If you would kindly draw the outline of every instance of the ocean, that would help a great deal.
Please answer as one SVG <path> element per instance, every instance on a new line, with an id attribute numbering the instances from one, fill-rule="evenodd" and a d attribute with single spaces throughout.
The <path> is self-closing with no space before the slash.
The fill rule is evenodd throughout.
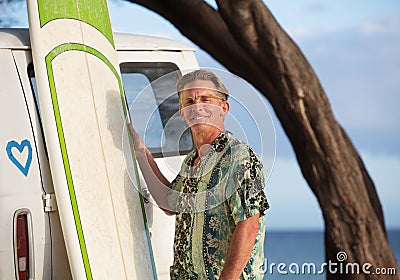
<path id="1" fill-rule="evenodd" d="M 265 273 L 264 279 L 284 279 L 309 280 L 325 279 L 326 275 L 325 271 L 330 268 L 325 264 L 324 247 L 324 233 L 321 231 L 267 231 L 265 246 L 265 258 L 264 267 L 259 268 Z M 336 263 L 332 262 L 330 269 L 334 271 L 346 273 L 356 273 L 357 269 L 362 272 L 362 265 L 354 264 L 354 266 L 348 266 L 341 264 L 340 260 L 345 260 L 347 257 L 344 251 L 337 255 L 338 259 Z M 388 236 L 390 245 L 396 257 L 398 264 L 400 259 L 400 229 L 396 230 L 388 230 Z M 393 270 L 385 267 L 386 271 L 382 270 L 382 273 L 393 273 Z M 365 269 L 368 271 L 373 271 L 366 264 Z M 396 271 L 397 275 L 400 272 Z"/>

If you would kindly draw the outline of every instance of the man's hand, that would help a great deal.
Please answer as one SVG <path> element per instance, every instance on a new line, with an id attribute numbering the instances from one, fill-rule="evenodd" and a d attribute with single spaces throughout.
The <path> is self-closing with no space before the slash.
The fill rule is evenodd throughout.
<path id="1" fill-rule="evenodd" d="M 260 215 L 259 212 L 251 217 L 238 223 L 232 237 L 225 264 L 219 280 L 237 280 L 240 276 L 244 269 L 249 259 L 255 243 L 256 238 L 259 228 L 259 223 L 258 223 Z"/>
<path id="2" fill-rule="evenodd" d="M 138 162 L 146 183 L 147 187 L 151 194 L 154 199 L 160 208 L 168 215 L 173 215 L 174 213 L 168 209 L 170 208 L 167 199 L 167 190 L 170 183 L 162 173 L 158 167 L 151 153 L 132 125 L 132 123 L 129 123 L 129 130 L 132 135 L 135 150 L 136 158 Z"/>

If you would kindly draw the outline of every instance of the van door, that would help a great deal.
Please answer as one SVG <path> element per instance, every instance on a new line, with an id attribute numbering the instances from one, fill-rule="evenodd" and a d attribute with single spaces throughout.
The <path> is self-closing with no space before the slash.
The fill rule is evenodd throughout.
<path id="1" fill-rule="evenodd" d="M 179 101 L 176 91 L 175 85 L 185 65 L 180 52 L 142 52 L 137 51 L 133 52 L 119 52 L 121 74 L 125 93 L 133 125 L 152 153 L 160 169 L 170 181 L 176 176 L 184 157 L 194 147 L 190 132 L 186 124 L 178 115 Z M 155 205 L 149 202 L 149 193 L 142 177 L 141 185 L 145 200 L 145 209 L 150 230 L 152 246 L 158 279 L 169 279 L 169 269 L 173 261 L 173 245 L 175 216 L 168 216 Z M 156 82 L 166 75 L 169 77 L 167 82 L 163 83 Z"/>
<path id="2" fill-rule="evenodd" d="M 39 279 L 72 279 L 67 256 L 55 199 L 53 186 L 44 137 L 39 114 L 39 106 L 37 95 L 35 77 L 30 51 L 20 50 L 13 50 L 14 63 L 17 68 L 19 77 L 18 86 L 22 94 L 25 98 L 25 110 L 29 116 L 28 120 L 24 120 L 29 125 L 35 147 L 33 153 L 35 160 L 36 173 L 37 178 L 35 183 L 29 187 L 39 189 L 40 193 L 39 198 L 40 206 L 37 210 L 35 221 L 33 224 L 34 251 L 38 254 L 35 258 L 35 276 Z"/>

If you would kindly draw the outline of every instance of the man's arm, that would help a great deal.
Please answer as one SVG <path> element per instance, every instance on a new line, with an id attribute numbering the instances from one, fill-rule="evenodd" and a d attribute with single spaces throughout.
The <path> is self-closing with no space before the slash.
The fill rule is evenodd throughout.
<path id="1" fill-rule="evenodd" d="M 136 157 L 145 180 L 148 188 L 151 194 L 160 208 L 168 215 L 173 215 L 174 213 L 172 211 L 168 210 L 169 206 L 167 199 L 167 195 L 168 187 L 170 183 L 164 175 L 162 174 L 151 153 L 148 149 L 143 141 L 130 123 L 129 125 L 129 129 L 132 134 Z"/>
<path id="2" fill-rule="evenodd" d="M 237 280 L 240 276 L 244 269 L 249 259 L 254 246 L 259 227 L 258 221 L 259 221 L 260 214 L 258 213 L 251 217 L 238 223 L 233 234 L 227 256 L 226 262 L 222 271 L 221 275 L 219 279 L 222 280 Z"/>

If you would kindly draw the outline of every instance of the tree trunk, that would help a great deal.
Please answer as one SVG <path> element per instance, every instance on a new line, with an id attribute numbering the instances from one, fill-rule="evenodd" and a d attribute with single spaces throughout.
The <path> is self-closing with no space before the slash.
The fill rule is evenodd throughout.
<path id="1" fill-rule="evenodd" d="M 338 264 L 327 271 L 328 279 L 399 279 L 398 275 L 372 275 L 376 268 L 397 268 L 397 264 L 388 243 L 382 209 L 373 183 L 363 163 L 353 145 L 345 132 L 335 119 L 326 95 L 314 71 L 298 47 L 282 29 L 262 1 L 253 0 L 218 0 L 218 12 L 203 1 L 167 0 L 160 1 L 128 0 L 144 6 L 156 12 L 174 24 L 183 34 L 210 54 L 232 72 L 242 77 L 255 86 L 271 103 L 293 147 L 303 175 L 317 198 L 323 213 L 325 224 L 325 236 L 326 260 Z M 356 263 L 360 265 L 360 274 L 346 272 L 346 263 Z M 363 263 L 372 263 L 370 276 L 361 272 Z M 347 259 L 343 260 L 343 254 L 337 254 L 344 251 Z M 340 262 L 343 268 L 340 274 Z"/>

